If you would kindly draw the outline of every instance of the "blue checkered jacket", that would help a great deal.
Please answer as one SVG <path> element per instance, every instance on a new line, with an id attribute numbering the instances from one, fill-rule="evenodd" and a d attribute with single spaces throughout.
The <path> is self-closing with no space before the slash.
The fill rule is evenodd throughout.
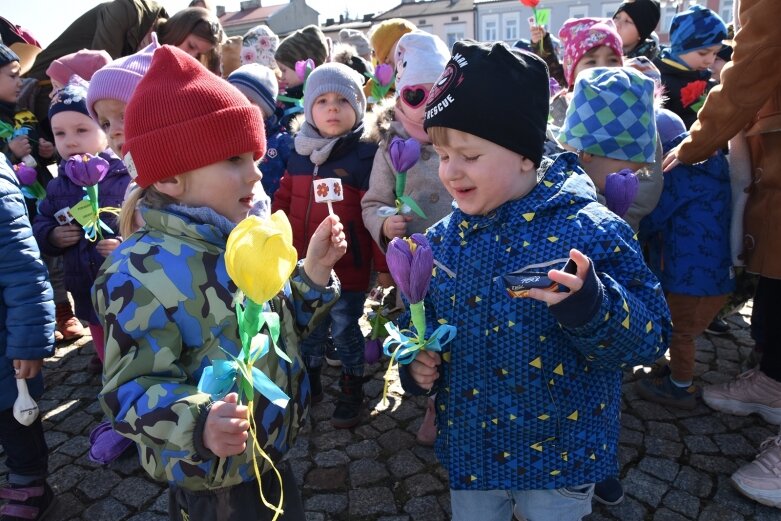
<path id="1" fill-rule="evenodd" d="M 435 384 L 438 434 L 435 453 L 448 471 L 452 489 L 501 490 L 551 489 L 596 482 L 616 473 L 622 370 L 654 360 L 665 351 L 671 329 L 669 311 L 657 280 L 646 267 L 630 227 L 596 201 L 593 184 L 577 165 L 577 157 L 570 152 L 542 161 L 540 183 L 524 198 L 506 203 L 486 216 L 467 215 L 456 209 L 428 231 L 436 263 L 426 305 L 428 327 L 446 323 L 458 327 L 455 339 L 445 347 L 439 381 Z M 591 258 L 593 269 L 584 289 L 555 307 L 527 298 L 510 298 L 501 281 L 502 276 L 529 265 L 568 257 L 570 248 L 577 248 Z M 412 393 L 423 391 L 412 382 L 405 367 L 402 371 L 403 386 Z"/>

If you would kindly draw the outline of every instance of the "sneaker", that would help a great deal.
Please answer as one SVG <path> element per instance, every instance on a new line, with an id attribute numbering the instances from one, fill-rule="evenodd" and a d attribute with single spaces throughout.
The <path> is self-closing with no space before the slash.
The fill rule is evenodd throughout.
<path id="1" fill-rule="evenodd" d="M 705 332 L 715 335 L 724 335 L 730 333 L 730 326 L 726 321 L 722 319 L 717 317 L 706 327 Z"/>
<path id="2" fill-rule="evenodd" d="M 624 490 L 621 483 L 617 477 L 609 477 L 602 481 L 595 484 L 594 491 L 594 499 L 603 504 L 610 506 L 620 504 L 624 499 Z"/>
<path id="3" fill-rule="evenodd" d="M 689 410 L 694 409 L 697 404 L 697 388 L 693 384 L 686 388 L 682 388 L 674 385 L 669 376 L 662 376 L 643 379 L 637 383 L 637 391 L 640 397 L 648 401 L 662 404 L 668 406 Z"/>
<path id="4" fill-rule="evenodd" d="M 754 413 L 758 414 L 768 422 L 777 425 L 781 425 L 781 383 L 770 378 L 756 367 L 737 376 L 736 380 L 725 384 L 711 385 L 703 388 L 703 399 L 708 406 L 718 411 L 740 416 L 744 416 Z"/>
<path id="5" fill-rule="evenodd" d="M 324 357 L 327 364 L 332 367 L 341 367 L 342 363 L 338 356 L 337 351 L 332 338 L 328 338 L 326 342 L 324 353 Z"/>
<path id="6" fill-rule="evenodd" d="M 731 477 L 732 484 L 744 495 L 760 503 L 781 509 L 781 435 L 763 441 L 760 447 L 760 453 L 754 461 L 738 469 Z"/>
<path id="7" fill-rule="evenodd" d="M 24 486 L 7 483 L 0 490 L 0 498 L 9 501 L 0 508 L 0 521 L 43 520 L 53 509 L 55 502 L 53 491 L 45 481 L 40 481 Z"/>
<path id="8" fill-rule="evenodd" d="M 86 334 L 86 332 L 80 321 L 74 316 L 72 308 L 69 302 L 65 303 L 56 304 L 56 311 L 55 315 L 56 321 L 56 329 L 61 335 L 63 340 L 70 340 L 82 337 Z"/>

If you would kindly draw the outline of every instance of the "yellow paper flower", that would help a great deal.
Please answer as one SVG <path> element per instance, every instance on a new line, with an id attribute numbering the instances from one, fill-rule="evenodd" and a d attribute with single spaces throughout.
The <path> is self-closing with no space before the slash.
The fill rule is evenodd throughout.
<path id="1" fill-rule="evenodd" d="M 250 216 L 240 222 L 228 237 L 225 258 L 227 271 L 232 280 L 245 295 L 255 302 L 260 304 L 269 300 L 281 290 L 293 271 L 297 262 L 297 253 L 292 241 L 292 228 L 285 214 L 280 210 L 267 219 Z"/>

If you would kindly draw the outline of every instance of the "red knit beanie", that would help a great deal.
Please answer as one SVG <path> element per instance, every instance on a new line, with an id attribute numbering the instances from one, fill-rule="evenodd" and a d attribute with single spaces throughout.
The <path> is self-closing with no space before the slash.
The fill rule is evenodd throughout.
<path id="1" fill-rule="evenodd" d="M 165 45 L 155 51 L 148 72 L 138 84 L 125 111 L 125 142 L 122 149 L 126 166 L 138 185 L 145 188 L 158 181 L 249 152 L 253 152 L 255 160 L 259 160 L 265 153 L 266 144 L 263 119 L 259 108 L 250 104 L 246 97 L 226 81 L 211 73 L 192 57 L 175 47 Z"/>

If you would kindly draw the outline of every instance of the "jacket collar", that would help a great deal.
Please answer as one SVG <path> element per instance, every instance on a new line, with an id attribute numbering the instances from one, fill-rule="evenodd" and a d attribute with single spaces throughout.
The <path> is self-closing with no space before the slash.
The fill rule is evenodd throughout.
<path id="1" fill-rule="evenodd" d="M 145 222 L 145 228 L 176 237 L 185 237 L 193 240 L 206 242 L 222 249 L 226 247 L 227 234 L 216 225 L 199 222 L 191 217 L 177 211 L 171 207 L 160 209 L 149 208 L 142 205 L 140 209 Z"/>

